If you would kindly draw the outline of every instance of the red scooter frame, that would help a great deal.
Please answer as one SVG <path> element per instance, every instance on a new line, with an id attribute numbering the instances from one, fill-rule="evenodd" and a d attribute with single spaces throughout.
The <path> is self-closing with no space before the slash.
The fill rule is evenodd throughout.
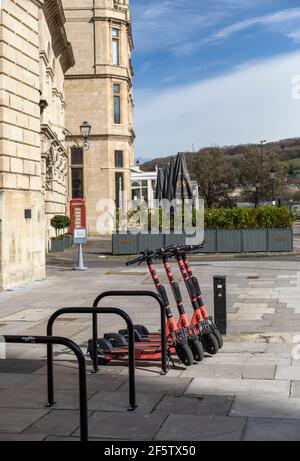
<path id="1" fill-rule="evenodd" d="M 189 294 L 194 312 L 192 320 L 190 324 L 195 330 L 204 348 L 209 354 L 214 355 L 218 352 L 219 348 L 218 342 L 207 322 L 204 320 L 196 298 L 196 293 L 193 285 L 189 278 L 184 266 L 181 258 L 178 258 L 178 265 L 180 262 L 180 269 Z M 182 300 L 180 290 L 177 283 L 177 289 L 174 291 L 174 283 L 175 283 L 170 264 L 169 259 L 174 256 L 175 250 L 170 248 L 158 250 L 160 255 L 161 255 L 168 278 L 174 294 L 175 298 L 179 296 L 178 301 L 182 306 Z M 186 314 L 183 318 L 184 322 L 189 323 Z"/>
<path id="2" fill-rule="evenodd" d="M 179 320 L 177 326 L 174 318 L 172 314 L 172 320 L 169 325 L 172 330 L 168 330 L 168 322 L 167 325 L 167 334 L 174 330 L 174 327 L 178 331 L 183 331 L 186 336 L 187 336 L 188 344 L 192 352 L 195 361 L 200 362 L 204 359 L 204 352 L 203 347 L 196 334 L 195 333 L 194 328 L 189 322 L 183 306 L 180 290 L 178 284 L 172 279 L 172 289 L 176 301 L 177 307 L 179 314 Z M 158 250 L 156 253 L 152 254 L 152 256 L 147 262 L 150 273 L 158 293 L 162 298 L 164 300 L 165 304 L 170 311 L 171 312 L 170 306 L 167 294 L 165 289 L 162 284 L 161 284 L 153 262 L 153 258 L 161 256 Z"/>
<path id="3" fill-rule="evenodd" d="M 190 279 L 189 285 L 193 285 L 194 289 L 193 293 L 195 296 L 200 310 L 202 315 L 205 322 L 208 323 L 213 333 L 217 339 L 220 349 L 223 345 L 223 340 L 222 336 L 214 322 L 213 317 L 208 314 L 206 306 L 203 300 L 202 292 L 197 278 L 193 274 L 192 270 L 190 266 L 188 257 L 188 253 L 198 248 L 194 246 L 184 246 L 182 247 L 175 247 L 175 256 L 177 260 L 182 276 L 186 271 L 189 281 Z"/>
<path id="4" fill-rule="evenodd" d="M 179 358 L 184 365 L 189 366 L 193 364 L 194 360 L 194 356 L 189 343 L 189 339 L 185 330 L 183 329 L 178 329 L 174 318 L 171 309 L 166 291 L 164 287 L 160 282 L 153 261 L 154 252 L 144 251 L 142 256 L 126 263 L 126 265 L 139 264 L 146 262 L 157 291 L 161 298 L 165 307 L 165 312 L 167 320 L 166 327 L 166 334 L 168 339 L 169 349 L 169 356 L 176 352 Z M 157 342 L 161 334 L 152 333 L 146 335 L 145 339 L 149 341 Z"/>

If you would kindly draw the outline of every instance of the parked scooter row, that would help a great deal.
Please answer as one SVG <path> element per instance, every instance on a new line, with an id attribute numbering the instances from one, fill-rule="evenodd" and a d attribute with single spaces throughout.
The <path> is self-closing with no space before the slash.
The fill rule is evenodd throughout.
<path id="1" fill-rule="evenodd" d="M 176 354 L 179 359 L 185 366 L 189 366 L 196 362 L 202 362 L 205 352 L 211 355 L 216 354 L 223 344 L 223 339 L 214 322 L 212 317 L 208 315 L 203 299 L 198 279 L 193 275 L 187 255 L 199 247 L 191 246 L 171 246 L 153 251 L 146 250 L 137 258 L 128 262 L 127 265 L 146 263 L 156 289 L 164 304 L 166 317 L 166 333 L 169 358 L 173 361 L 172 357 Z M 105 333 L 104 338 L 98 339 L 98 361 L 100 365 L 105 365 L 114 360 L 124 360 L 128 357 L 127 336 L 127 330 L 121 330 L 117 333 Z M 144 325 L 135 325 L 135 360 L 146 360 L 153 361 L 161 358 L 161 332 L 150 333 Z M 186 286 L 193 309 L 193 316 L 190 322 L 184 307 L 180 289 L 174 278 L 171 266 L 171 261 L 174 257 L 176 260 Z M 179 321 L 175 320 L 166 290 L 161 281 L 154 265 L 157 260 L 162 260 L 176 304 L 179 315 Z M 92 355 L 92 345 L 90 341 L 88 351 Z"/>

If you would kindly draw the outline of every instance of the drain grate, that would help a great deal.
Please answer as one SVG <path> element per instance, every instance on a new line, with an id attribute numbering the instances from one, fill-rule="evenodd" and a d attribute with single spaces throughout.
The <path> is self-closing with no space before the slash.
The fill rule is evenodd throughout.
<path id="1" fill-rule="evenodd" d="M 258 276 L 249 276 L 246 278 L 251 280 L 252 279 L 253 280 L 261 278 Z"/>

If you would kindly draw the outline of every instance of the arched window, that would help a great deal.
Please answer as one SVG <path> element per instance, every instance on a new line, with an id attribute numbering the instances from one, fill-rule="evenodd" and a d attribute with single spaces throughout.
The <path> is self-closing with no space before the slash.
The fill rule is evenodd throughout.
<path id="1" fill-rule="evenodd" d="M 140 182 L 133 182 L 132 184 L 132 188 L 140 188 L 141 186 Z"/>

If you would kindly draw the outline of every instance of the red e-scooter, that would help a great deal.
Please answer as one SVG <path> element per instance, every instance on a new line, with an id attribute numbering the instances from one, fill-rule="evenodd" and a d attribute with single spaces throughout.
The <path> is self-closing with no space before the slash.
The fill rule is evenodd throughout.
<path id="1" fill-rule="evenodd" d="M 188 283 L 190 287 L 194 286 L 194 290 L 191 290 L 195 296 L 200 310 L 204 320 L 209 326 L 212 332 L 216 338 L 218 342 L 219 348 L 223 348 L 223 340 L 222 336 L 217 327 L 213 319 L 213 317 L 208 314 L 207 309 L 203 300 L 201 288 L 197 278 L 193 274 L 190 264 L 189 263 L 188 254 L 202 246 L 184 246 L 180 247 L 174 247 L 174 254 L 177 260 L 179 268 L 184 278 L 190 280 L 185 283 Z"/>
<path id="2" fill-rule="evenodd" d="M 178 328 L 184 328 L 191 331 L 194 336 L 195 334 L 195 327 L 196 323 L 190 322 L 189 321 L 183 305 L 183 301 L 181 293 L 179 286 L 175 280 L 174 277 L 169 260 L 170 255 L 172 254 L 165 252 L 164 248 L 157 251 L 157 256 L 162 259 L 164 268 L 167 275 L 168 280 L 171 287 L 174 298 L 180 315 L 177 325 Z M 200 340 L 197 346 L 198 354 L 198 361 L 202 361 L 204 358 L 204 351 L 202 343 Z"/>
<path id="3" fill-rule="evenodd" d="M 178 262 L 185 283 L 188 291 L 194 312 L 192 320 L 190 324 L 195 330 L 199 337 L 205 351 L 212 355 L 215 355 L 219 349 L 218 341 L 208 323 L 204 319 L 196 297 L 196 291 L 193 284 L 189 279 L 187 272 L 183 266 L 181 256 L 178 249 L 174 247 L 170 247 L 158 250 L 163 262 L 171 287 L 174 288 L 174 279 L 170 262 L 170 258 L 175 256 Z M 185 316 L 185 321 L 188 321 L 187 316 Z M 179 287 L 178 290 L 180 294 Z"/>
<path id="4" fill-rule="evenodd" d="M 185 329 L 178 329 L 170 307 L 166 291 L 164 287 L 158 283 L 157 290 L 165 307 L 165 314 L 167 319 L 166 330 L 168 353 L 170 358 L 176 353 L 180 361 L 186 366 L 191 366 L 194 362 L 194 358 L 193 353 L 190 347 L 191 341 Z M 127 360 L 128 354 L 127 330 L 120 330 L 119 333 L 106 333 L 103 338 L 98 339 L 98 345 L 97 349 L 98 361 L 99 365 L 105 365 L 114 360 Z M 140 325 L 135 325 L 135 360 L 147 360 L 151 361 L 161 359 L 161 334 L 150 335 L 145 327 Z M 140 257 L 128 262 L 127 265 L 136 264 L 140 264 L 146 261 L 151 270 L 151 274 L 154 279 L 156 278 L 155 269 L 151 258 L 153 253 L 146 251 Z M 92 341 L 89 341 L 88 352 L 92 355 Z M 195 336 L 195 343 L 199 340 L 195 334 Z"/>

